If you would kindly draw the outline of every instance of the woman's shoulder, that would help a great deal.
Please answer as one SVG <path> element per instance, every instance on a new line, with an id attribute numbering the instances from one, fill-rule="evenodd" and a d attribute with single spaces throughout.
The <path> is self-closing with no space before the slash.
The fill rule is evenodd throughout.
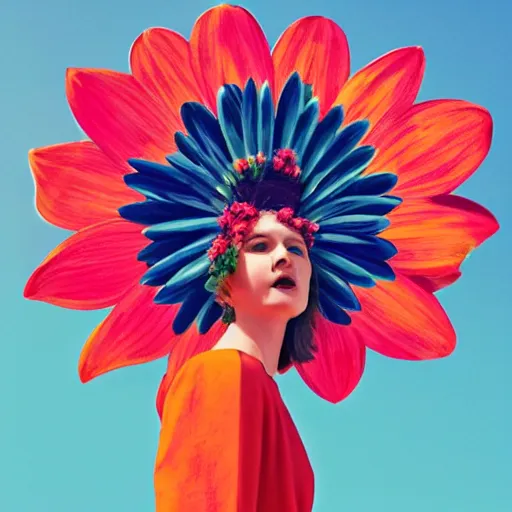
<path id="1" fill-rule="evenodd" d="M 273 380 L 265 371 L 262 363 L 254 357 L 236 349 L 213 349 L 193 356 L 182 366 L 175 378 L 176 384 L 196 387 L 205 387 L 209 390 L 219 390 L 226 386 L 233 386 L 242 387 L 243 382 L 248 380 Z"/>

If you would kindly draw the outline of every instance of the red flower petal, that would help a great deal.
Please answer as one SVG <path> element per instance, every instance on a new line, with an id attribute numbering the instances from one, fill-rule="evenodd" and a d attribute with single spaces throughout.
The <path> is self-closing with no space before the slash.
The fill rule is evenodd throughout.
<path id="1" fill-rule="evenodd" d="M 377 147 L 377 155 L 368 168 L 368 173 L 385 172 L 395 172 L 400 178 L 393 192 L 400 196 L 415 197 L 425 197 L 449 193 L 469 178 L 485 158 L 489 150 L 492 136 L 492 119 L 489 113 L 481 107 L 461 100 L 437 100 L 417 104 L 389 126 L 377 137 L 370 136 L 368 142 Z"/>
<path id="2" fill-rule="evenodd" d="M 243 88 L 250 77 L 255 80 L 257 87 L 267 80 L 273 88 L 273 66 L 268 43 L 262 30 L 255 18 L 245 8 L 223 4 L 209 10 L 199 17 L 192 30 L 190 41 L 192 68 L 200 84 L 207 105 L 216 113 L 216 98 L 218 90 L 223 84 L 235 84 Z"/>
<path id="3" fill-rule="evenodd" d="M 157 97 L 163 100 L 170 111 L 178 115 L 182 104 L 188 101 L 201 101 L 201 97 L 198 84 L 190 66 L 190 52 L 189 43 L 180 34 L 164 28 L 152 28 L 145 31 L 134 41 L 130 53 L 130 64 L 133 75 L 149 90 Z"/>
<path id="4" fill-rule="evenodd" d="M 333 324 L 320 315 L 315 318 L 316 325 L 315 330 L 315 343 L 318 349 L 314 360 L 307 363 L 295 365 L 304 382 L 318 395 L 328 401 L 334 403 L 339 402 L 345 398 L 355 389 L 361 378 L 365 367 L 366 349 L 361 337 L 357 330 L 350 327 Z"/>
<path id="5" fill-rule="evenodd" d="M 456 196 L 448 195 L 425 199 L 407 200 L 389 215 L 391 225 L 381 236 L 392 241 L 398 250 L 398 254 L 391 261 L 393 268 L 406 275 L 438 280 L 438 284 L 442 284 L 442 280 L 448 278 L 447 284 L 451 284 L 456 276 L 460 275 L 459 268 L 461 264 L 471 251 L 496 232 L 499 226 L 493 215 L 483 207 L 467 199 Z M 428 288 L 435 289 L 435 285 Z"/>
<path id="6" fill-rule="evenodd" d="M 163 409 L 168 389 L 177 373 L 184 363 L 197 354 L 210 350 L 214 346 L 224 333 L 227 326 L 218 320 L 206 334 L 202 335 L 198 334 L 195 324 L 179 338 L 173 347 L 169 357 L 167 371 L 163 378 L 159 387 L 156 399 L 156 406 L 158 414 L 162 418 Z"/>
<path id="7" fill-rule="evenodd" d="M 44 219 L 61 228 L 75 230 L 112 218 L 119 217 L 117 209 L 124 204 L 142 200 L 142 196 L 127 187 L 121 177 L 129 170 L 129 166 L 113 162 L 91 141 L 83 141 L 60 144 L 34 149 L 29 152 L 29 161 L 36 185 L 36 207 Z"/>
<path id="8" fill-rule="evenodd" d="M 367 347 L 389 357 L 410 360 L 422 360 L 438 358 L 449 355 L 455 348 L 456 336 L 451 323 L 436 297 L 398 272 L 394 282 L 379 281 L 375 287 L 369 289 L 355 288 L 355 292 L 361 303 L 362 311 L 352 314 L 352 328 L 356 328 Z"/>
<path id="9" fill-rule="evenodd" d="M 172 323 L 178 309 L 179 305 L 158 305 L 153 300 L 159 288 L 135 284 L 128 291 L 105 319 L 93 332 L 84 346 L 79 360 L 79 374 L 82 382 L 86 382 L 102 374 L 122 367 L 149 362 L 168 355 L 172 346 L 179 337 L 172 331 Z"/>
<path id="10" fill-rule="evenodd" d="M 275 82 L 274 97 L 276 101 L 286 81 L 292 72 L 298 71 L 302 79 L 305 83 L 313 85 L 313 94 L 320 99 L 320 113 L 322 117 L 330 108 L 349 75 L 350 69 L 350 57 L 349 48 L 346 36 L 340 27 L 330 19 L 317 16 L 309 16 L 295 22 L 281 35 L 272 52 L 275 72 Z"/>
<path id="11" fill-rule="evenodd" d="M 24 296 L 29 299 L 42 301 L 65 308 L 88 310 L 104 308 L 117 303 L 131 285 L 141 277 L 147 264 L 137 261 L 137 253 L 149 242 L 141 233 L 141 226 L 121 219 L 112 219 L 83 229 L 72 235 L 50 253 L 29 278 L 24 291 Z"/>
<path id="12" fill-rule="evenodd" d="M 66 92 L 71 109 L 78 123 L 97 146 L 116 162 L 123 162 L 130 158 L 144 158 L 155 161 L 165 161 L 165 156 L 176 149 L 173 134 L 182 127 L 176 113 L 165 109 L 162 102 L 158 102 L 132 75 L 106 70 L 78 69 L 69 69 L 66 78 Z"/>
<path id="13" fill-rule="evenodd" d="M 422 49 L 418 47 L 409 47 L 395 50 L 384 55 L 367 65 L 351 77 L 340 92 L 333 104 L 343 104 L 346 113 L 344 122 L 348 124 L 359 119 L 369 119 L 373 131 L 380 121 L 396 117 L 407 109 L 414 103 L 422 81 L 425 65 L 425 59 Z"/>

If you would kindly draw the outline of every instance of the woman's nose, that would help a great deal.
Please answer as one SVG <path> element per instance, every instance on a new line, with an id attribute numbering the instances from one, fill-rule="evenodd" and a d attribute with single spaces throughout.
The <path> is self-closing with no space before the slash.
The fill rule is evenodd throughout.
<path id="1" fill-rule="evenodd" d="M 274 259 L 274 268 L 278 268 L 289 265 L 291 261 L 290 257 L 289 252 L 286 247 L 282 246 L 278 246 L 275 250 Z"/>

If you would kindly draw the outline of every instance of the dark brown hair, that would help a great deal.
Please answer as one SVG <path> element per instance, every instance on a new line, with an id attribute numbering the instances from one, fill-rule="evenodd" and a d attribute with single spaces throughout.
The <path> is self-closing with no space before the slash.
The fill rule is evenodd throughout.
<path id="1" fill-rule="evenodd" d="M 316 274 L 314 268 L 312 268 L 308 302 L 306 309 L 298 316 L 289 320 L 286 329 L 278 363 L 278 370 L 281 371 L 285 369 L 293 363 L 303 363 L 313 360 L 316 347 L 313 342 L 314 319 L 318 306 L 318 283 Z"/>

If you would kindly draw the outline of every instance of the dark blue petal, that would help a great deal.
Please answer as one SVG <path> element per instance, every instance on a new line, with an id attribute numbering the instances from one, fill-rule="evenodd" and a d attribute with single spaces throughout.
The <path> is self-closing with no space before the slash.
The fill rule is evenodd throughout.
<path id="1" fill-rule="evenodd" d="M 215 236 L 221 231 L 216 217 L 203 217 L 201 218 L 186 218 L 169 221 L 153 225 L 144 230 L 143 234 L 151 240 L 160 240 L 172 238 L 179 238 L 194 231 L 196 237 L 207 233 L 211 236 Z"/>
<path id="2" fill-rule="evenodd" d="M 165 288 L 170 294 L 174 290 L 186 287 L 196 280 L 201 278 L 205 283 L 208 275 L 208 270 L 211 264 L 211 263 L 205 251 L 205 253 L 183 267 L 166 283 Z"/>
<path id="3" fill-rule="evenodd" d="M 268 82 L 265 82 L 260 90 L 258 126 L 258 147 L 264 154 L 267 158 L 271 158 L 273 151 L 274 116 L 274 108 L 271 91 Z"/>
<path id="4" fill-rule="evenodd" d="M 334 323 L 342 325 L 348 325 L 351 323 L 351 319 L 349 315 L 342 309 L 333 302 L 328 294 L 322 294 L 319 298 L 319 302 L 318 307 L 321 314 L 328 320 Z"/>
<path id="5" fill-rule="evenodd" d="M 390 196 L 386 196 L 378 197 L 370 195 L 371 196 L 360 196 L 344 197 L 334 200 L 325 201 L 307 214 L 307 218 L 313 222 L 318 222 L 335 216 L 339 216 L 345 214 L 357 214 L 384 215 L 388 214 L 402 202 L 401 198 Z M 301 215 L 306 216 L 303 212 Z"/>
<path id="6" fill-rule="evenodd" d="M 258 94 L 254 80 L 251 77 L 248 81 L 243 93 L 242 116 L 243 131 L 245 151 L 247 155 L 256 155 L 258 151 L 258 123 L 259 111 Z"/>
<path id="7" fill-rule="evenodd" d="M 218 175 L 213 176 L 201 166 L 194 163 L 179 152 L 165 157 L 172 166 L 172 167 L 200 182 L 205 186 L 209 187 L 212 191 L 216 192 L 229 201 L 232 197 L 232 192 L 230 187 L 225 184 L 225 175 L 220 179 Z"/>
<path id="8" fill-rule="evenodd" d="M 241 103 L 231 89 L 224 86 L 220 88 L 217 97 L 217 106 L 219 123 L 225 140 L 230 153 L 233 160 L 246 157 L 243 134 Z"/>
<path id="9" fill-rule="evenodd" d="M 219 320 L 222 315 L 222 308 L 215 300 L 215 295 L 211 294 L 210 298 L 208 300 L 204 305 L 197 317 L 197 322 L 198 330 L 200 334 L 206 334 L 217 320 Z"/>
<path id="10" fill-rule="evenodd" d="M 297 121 L 291 144 L 291 148 L 295 151 L 299 158 L 299 165 L 301 165 L 302 157 L 306 147 L 310 140 L 318 124 L 319 112 L 319 102 L 318 98 L 312 98 L 306 105 L 304 110 Z"/>
<path id="11" fill-rule="evenodd" d="M 183 204 L 165 202 L 160 200 L 149 200 L 121 206 L 118 210 L 120 216 L 127 220 L 144 225 L 149 225 L 168 221 L 185 217 L 189 218 L 196 217 L 204 217 L 205 213 L 202 209 Z"/>
<path id="12" fill-rule="evenodd" d="M 366 270 L 371 274 L 377 279 L 389 281 L 394 281 L 396 276 L 391 266 L 385 261 L 379 261 L 371 259 L 358 258 L 351 255 L 349 259 Z"/>
<path id="13" fill-rule="evenodd" d="M 179 204 L 207 212 L 213 215 L 219 215 L 223 211 L 224 203 L 221 201 L 210 196 L 209 201 L 202 195 L 197 193 L 197 190 L 184 189 L 183 185 L 175 184 L 161 180 L 157 180 L 137 173 L 123 176 L 125 183 L 130 187 L 146 196 L 149 199 Z M 183 191 L 187 190 L 188 194 Z"/>
<path id="14" fill-rule="evenodd" d="M 331 250 L 328 245 L 325 250 L 316 242 L 310 252 L 311 260 L 315 265 L 322 266 L 330 270 L 340 278 L 350 283 L 363 287 L 373 287 L 375 283 L 372 275 L 363 268 L 355 264 L 345 257 Z"/>
<path id="15" fill-rule="evenodd" d="M 382 216 L 355 214 L 353 215 L 345 215 L 336 217 L 332 217 L 320 223 L 321 232 L 334 233 L 357 234 L 375 235 L 381 232 L 389 226 L 390 222 L 388 219 Z"/>
<path id="16" fill-rule="evenodd" d="M 145 285 L 158 286 L 167 283 L 179 270 L 193 261 L 201 254 L 205 254 L 211 245 L 214 237 L 208 236 L 200 239 L 190 244 L 167 256 L 158 262 L 147 271 L 144 274 L 140 282 Z"/>
<path id="17" fill-rule="evenodd" d="M 223 86 L 229 91 L 230 95 L 232 95 L 236 104 L 240 110 L 242 105 L 243 99 L 243 93 L 241 89 L 238 85 L 234 84 L 227 84 Z"/>
<path id="18" fill-rule="evenodd" d="M 303 107 L 304 99 L 304 92 L 302 82 L 298 73 L 294 71 L 288 79 L 283 88 L 278 104 L 275 122 L 273 147 L 276 149 L 289 147 L 295 128 L 298 119 Z"/>
<path id="19" fill-rule="evenodd" d="M 341 106 L 336 106 L 329 111 L 322 121 L 318 123 L 312 136 L 310 141 L 305 150 L 301 162 L 301 182 L 305 182 L 308 178 L 309 174 L 315 165 L 320 159 L 331 143 L 335 135 L 343 120 L 343 110 Z"/>
<path id="20" fill-rule="evenodd" d="M 313 208 L 327 198 L 332 202 L 336 197 L 345 196 L 344 189 L 366 169 L 375 154 L 375 149 L 371 146 L 363 146 L 351 152 L 334 167 L 323 173 L 313 177 L 305 188 L 302 196 L 303 206 L 304 210 Z"/>
<path id="21" fill-rule="evenodd" d="M 169 189 L 174 193 L 181 192 L 187 195 L 191 192 L 198 197 L 202 197 L 210 202 L 213 200 L 219 200 L 220 196 L 216 190 L 217 183 L 213 180 L 209 182 L 204 178 L 206 172 L 198 173 L 185 172 L 181 169 L 144 160 L 134 159 L 129 159 L 128 163 L 139 172 L 142 177 L 138 180 L 133 180 L 132 183 L 136 183 L 141 188 L 145 182 L 150 185 L 146 190 L 153 193 L 162 190 Z M 144 191 L 138 190 L 142 193 L 147 195 Z"/>
<path id="22" fill-rule="evenodd" d="M 192 138 L 201 151 L 202 157 L 198 154 L 197 159 L 204 163 L 206 156 L 210 164 L 207 168 L 212 174 L 217 173 L 218 177 L 222 182 L 225 171 L 231 169 L 232 160 L 217 118 L 205 107 L 201 104 L 196 102 L 189 102 L 182 105 L 181 110 L 181 115 L 190 138 Z"/>
<path id="23" fill-rule="evenodd" d="M 202 165 L 198 157 L 200 153 L 200 149 L 194 141 L 181 132 L 175 132 L 174 137 L 175 142 L 179 152 L 192 162 L 197 165 Z"/>
<path id="24" fill-rule="evenodd" d="M 207 291 L 199 285 L 191 289 L 181 305 L 179 310 L 174 319 L 172 326 L 175 333 L 179 335 L 184 333 L 192 324 L 201 310 L 211 298 L 211 293 Z"/>
<path id="25" fill-rule="evenodd" d="M 393 244 L 387 240 L 382 239 L 372 235 L 357 235 L 357 236 L 334 233 L 319 233 L 315 235 L 315 247 L 334 252 L 347 257 L 353 256 L 363 258 L 371 258 L 377 260 L 387 260 L 397 254 L 397 250 Z"/>
<path id="26" fill-rule="evenodd" d="M 197 239 L 197 233 L 184 233 L 182 236 L 164 240 L 152 242 L 141 250 L 137 255 L 137 260 L 145 262 L 148 266 L 152 266 L 161 260 L 183 248 L 183 247 L 194 243 Z"/>
<path id="27" fill-rule="evenodd" d="M 380 195 L 385 194 L 394 188 L 398 180 L 398 175 L 391 173 L 378 173 L 360 177 L 349 185 L 344 191 L 344 196 L 371 195 Z"/>
<path id="28" fill-rule="evenodd" d="M 327 269 L 318 265 L 317 270 L 319 288 L 324 294 L 324 292 L 329 294 L 335 304 L 342 308 L 355 311 L 359 311 L 361 308 L 360 304 L 355 294 L 348 283 Z"/>
<path id="29" fill-rule="evenodd" d="M 307 184 L 304 196 L 309 195 L 325 177 L 329 175 L 330 171 L 338 167 L 341 161 L 344 160 L 360 141 L 367 131 L 369 126 L 369 121 L 357 121 L 338 132 L 331 144 L 311 171 L 306 182 Z"/>

